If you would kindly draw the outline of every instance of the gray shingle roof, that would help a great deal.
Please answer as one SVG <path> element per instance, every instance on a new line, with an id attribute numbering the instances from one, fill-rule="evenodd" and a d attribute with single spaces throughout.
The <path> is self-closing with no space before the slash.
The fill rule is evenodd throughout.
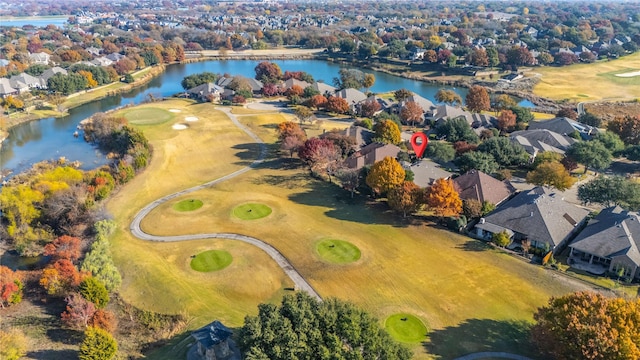
<path id="1" fill-rule="evenodd" d="M 335 96 L 345 99 L 348 103 L 349 105 L 353 105 L 367 99 L 367 96 L 362 92 L 356 89 L 348 88 L 347 89 L 343 89 L 335 93 Z"/>
<path id="2" fill-rule="evenodd" d="M 454 186 L 461 199 L 474 199 L 482 202 L 487 201 L 493 204 L 499 204 L 516 191 L 509 181 L 500 181 L 480 171 L 475 170 L 471 170 L 464 174 L 453 179 Z"/>
<path id="3" fill-rule="evenodd" d="M 591 127 L 580 123 L 571 119 L 562 117 L 559 117 L 548 120 L 538 121 L 533 121 L 529 122 L 528 130 L 546 129 L 562 135 L 568 135 L 576 131 L 580 133 L 583 138 L 587 139 L 594 133 L 594 129 Z"/>
<path id="4" fill-rule="evenodd" d="M 485 218 L 485 223 L 497 225 L 525 235 L 531 240 L 548 243 L 553 248 L 563 242 L 572 232 L 575 226 L 584 220 L 588 214 L 588 211 L 566 202 L 562 199 L 562 193 L 548 188 L 536 187 L 528 191 L 523 191 L 497 208 Z"/>
<path id="5" fill-rule="evenodd" d="M 632 260 L 637 266 L 640 266 L 640 217 L 638 213 L 626 211 L 621 208 L 616 206 L 605 209 L 600 212 L 576 238 L 574 242 L 569 246 L 577 250 L 600 257 L 610 259 L 619 256 L 625 256 Z"/>
<path id="6" fill-rule="evenodd" d="M 191 333 L 191 335 L 206 348 L 210 347 L 226 340 L 232 335 L 232 331 L 220 322 L 220 321 L 216 320 L 211 323 Z"/>
<path id="7" fill-rule="evenodd" d="M 520 143 L 525 149 L 529 153 L 533 155 L 537 152 L 550 151 L 564 154 L 569 147 L 576 142 L 576 140 L 568 136 L 545 129 L 536 129 L 534 130 L 529 130 L 515 131 L 510 136 L 511 141 Z"/>

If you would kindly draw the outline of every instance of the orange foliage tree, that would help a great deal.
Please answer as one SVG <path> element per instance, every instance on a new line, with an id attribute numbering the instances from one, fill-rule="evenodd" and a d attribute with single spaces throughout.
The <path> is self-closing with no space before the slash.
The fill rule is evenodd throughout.
<path id="1" fill-rule="evenodd" d="M 89 321 L 89 326 L 100 328 L 110 333 L 113 333 L 117 327 L 117 320 L 113 313 L 109 311 L 102 309 L 97 309 Z"/>
<path id="2" fill-rule="evenodd" d="M 13 271 L 9 268 L 5 266 L 0 266 L 0 307 L 4 308 L 4 307 L 19 303 L 22 298 L 22 290 L 23 286 L 21 281 L 17 273 Z"/>
<path id="3" fill-rule="evenodd" d="M 44 249 L 44 254 L 48 256 L 52 256 L 55 260 L 61 259 L 65 259 L 69 260 L 73 262 L 77 261 L 80 256 L 81 251 L 80 247 L 81 243 L 80 239 L 76 237 L 72 237 L 67 235 L 64 235 L 57 238 L 51 243 L 47 244 Z"/>
<path id="4" fill-rule="evenodd" d="M 558 297 L 552 297 L 546 306 L 539 308 L 534 315 L 536 322 L 532 329 L 532 339 L 546 358 L 567 359 L 640 359 L 640 304 L 639 300 L 627 300 L 620 298 L 610 298 L 598 293 L 586 292 L 579 292 Z"/>
<path id="5" fill-rule="evenodd" d="M 423 117 L 424 111 L 420 105 L 413 101 L 410 101 L 405 104 L 400 113 L 400 116 L 405 123 L 409 124 L 414 125 L 418 122 L 422 121 Z"/>
<path id="6" fill-rule="evenodd" d="M 454 216 L 458 215 L 462 210 L 462 202 L 459 195 L 455 189 L 452 180 L 442 178 L 437 180 L 427 189 L 426 200 L 427 205 L 434 211 L 436 215 L 441 217 Z"/>
<path id="7" fill-rule="evenodd" d="M 327 111 L 341 114 L 345 113 L 349 111 L 349 106 L 348 102 L 344 99 L 339 97 L 333 96 L 331 96 L 327 99 L 326 108 Z"/>
<path id="8" fill-rule="evenodd" d="M 500 114 L 497 121 L 497 127 L 502 131 L 509 131 L 515 127 L 516 123 L 516 115 L 510 110 L 505 110 L 500 113 Z"/>
<path id="9" fill-rule="evenodd" d="M 404 181 L 402 184 L 390 190 L 387 196 L 389 206 L 394 210 L 402 213 L 404 217 L 417 211 L 418 211 L 422 203 L 423 196 L 420 187 L 411 181 Z"/>
<path id="10" fill-rule="evenodd" d="M 387 156 L 381 161 L 377 162 L 372 166 L 370 171 L 366 178 L 366 183 L 377 195 L 384 195 L 392 189 L 402 184 L 405 178 L 405 171 L 395 158 Z"/>

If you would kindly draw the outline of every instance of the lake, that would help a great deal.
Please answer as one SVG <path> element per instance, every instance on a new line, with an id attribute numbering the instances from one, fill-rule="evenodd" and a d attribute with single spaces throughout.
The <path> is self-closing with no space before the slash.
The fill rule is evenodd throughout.
<path id="1" fill-rule="evenodd" d="M 10 26 L 21 27 L 25 25 L 31 25 L 37 27 L 45 27 L 50 24 L 52 24 L 58 27 L 63 27 L 67 22 L 68 16 L 52 16 L 50 17 L 24 17 L 4 18 L 0 18 L 0 26 Z"/>
<path id="2" fill-rule="evenodd" d="M 61 118 L 48 118 L 19 125 L 11 129 L 8 138 L 4 141 L 0 150 L 0 170 L 8 170 L 17 173 L 27 170 L 35 163 L 45 160 L 54 160 L 63 156 L 70 161 L 81 161 L 83 169 L 91 169 L 106 163 L 104 155 L 92 145 L 83 141 L 82 137 L 76 138 L 73 135 L 80 121 L 98 112 L 103 112 L 128 104 L 139 104 L 151 94 L 155 97 L 167 97 L 183 91 L 180 82 L 185 76 L 206 71 L 223 74 L 240 75 L 251 77 L 255 76 L 254 68 L 261 61 L 241 60 L 228 60 L 224 61 L 211 61 L 169 65 L 164 73 L 154 79 L 144 86 L 132 90 L 126 93 L 112 96 L 70 109 L 69 114 Z M 375 74 L 376 81 L 371 91 L 378 93 L 393 91 L 401 88 L 405 88 L 435 102 L 435 93 L 442 88 L 454 89 L 464 99 L 468 89 L 445 87 L 373 71 L 365 70 L 365 72 Z M 327 83 L 331 83 L 333 78 L 338 76 L 341 65 L 317 60 L 279 60 L 275 61 L 283 71 L 307 71 L 317 80 L 323 80 Z"/>

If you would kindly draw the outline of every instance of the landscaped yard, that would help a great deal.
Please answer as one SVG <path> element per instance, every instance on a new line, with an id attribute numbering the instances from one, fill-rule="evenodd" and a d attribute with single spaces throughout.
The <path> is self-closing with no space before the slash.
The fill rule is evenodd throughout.
<path id="1" fill-rule="evenodd" d="M 616 100 L 631 100 L 640 98 L 640 76 L 628 77 L 620 77 L 616 75 L 632 72 L 640 70 L 640 52 L 614 60 L 600 62 L 593 64 L 581 64 L 559 67 L 544 67 L 536 68 L 535 72 L 542 74 L 542 80 L 534 87 L 534 93 L 540 96 L 558 100 L 566 99 L 578 102 L 582 101 L 607 99 Z"/>
<path id="2" fill-rule="evenodd" d="M 143 230 L 156 235 L 174 235 L 219 232 L 239 233 L 259 238 L 280 250 L 323 297 L 337 297 L 355 302 L 377 316 L 384 327 L 386 317 L 396 314 L 410 314 L 421 320 L 432 332 L 433 344 L 413 346 L 417 358 L 450 357 L 477 351 L 503 350 L 536 356 L 520 345 L 526 335 L 522 332 L 496 334 L 482 329 L 513 329 L 515 324 L 532 321 L 532 313 L 551 296 L 567 293 L 576 289 L 549 272 L 496 251 L 476 248 L 474 240 L 416 222 L 412 223 L 384 210 L 381 205 L 366 205 L 361 198 L 354 201 L 335 185 L 311 179 L 306 169 L 287 159 L 268 159 L 257 168 L 231 180 L 161 205 L 142 222 Z M 204 240 L 168 243 L 146 242 L 133 238 L 128 231 L 130 220 L 140 208 L 161 196 L 223 176 L 248 164 L 257 157 L 257 145 L 211 105 L 173 100 L 156 104 L 143 105 L 181 110 L 200 119 L 184 131 L 171 130 L 171 122 L 143 127 L 155 149 L 152 164 L 108 202 L 108 209 L 120 226 L 113 242 L 114 256 L 123 275 L 122 297 L 138 306 L 165 313 L 185 312 L 192 317 L 191 327 L 195 328 L 217 318 L 231 326 L 240 326 L 246 314 L 257 314 L 257 303 L 277 301 L 292 283 L 266 254 L 247 244 L 226 240 Z M 317 244 L 325 239 L 339 239 L 353 244 L 362 254 L 357 262 L 332 265 L 318 256 Z M 205 251 L 223 249 L 233 255 L 233 262 L 223 272 L 197 273 L 190 269 L 191 257 Z M 262 114 L 257 116 L 239 116 L 240 120 L 267 141 L 273 141 L 275 124 L 288 116 Z M 248 222 L 231 215 L 239 204 L 264 204 L 273 210 L 267 221 Z M 176 212 L 172 208 L 176 202 L 193 198 L 201 200 L 205 205 L 196 212 Z"/>

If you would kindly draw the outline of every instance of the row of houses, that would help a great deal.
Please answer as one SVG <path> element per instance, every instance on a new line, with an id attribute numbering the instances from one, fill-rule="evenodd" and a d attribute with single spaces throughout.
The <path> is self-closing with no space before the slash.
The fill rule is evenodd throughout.
<path id="1" fill-rule="evenodd" d="M 4 98 L 5 97 L 11 95 L 15 96 L 33 89 L 46 89 L 48 80 L 56 74 L 60 73 L 66 75 L 67 75 L 67 71 L 59 67 L 54 67 L 44 71 L 41 75 L 37 77 L 24 73 L 12 76 L 11 78 L 0 78 L 0 97 Z"/>

